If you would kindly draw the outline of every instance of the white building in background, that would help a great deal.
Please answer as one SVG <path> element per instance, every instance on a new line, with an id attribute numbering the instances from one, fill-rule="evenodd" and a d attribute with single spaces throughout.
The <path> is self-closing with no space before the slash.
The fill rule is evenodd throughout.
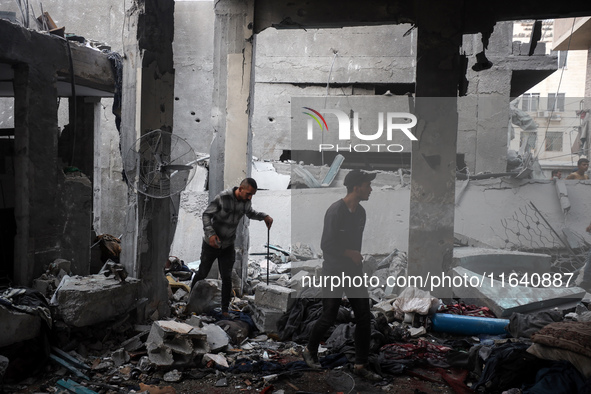
<path id="1" fill-rule="evenodd" d="M 549 179 L 552 169 L 561 169 L 564 175 L 570 172 L 576 167 L 576 163 L 583 153 L 578 150 L 572 150 L 578 135 L 579 127 L 582 121 L 577 112 L 584 109 L 585 85 L 587 74 L 588 50 L 574 50 L 567 46 L 562 45 L 557 53 L 558 57 L 558 70 L 514 100 L 513 105 L 530 115 L 538 127 L 534 129 L 522 130 L 519 126 L 514 126 L 515 135 L 510 144 L 510 148 L 523 154 L 529 152 L 538 159 L 545 174 Z M 547 53 L 551 53 L 556 38 L 554 28 L 556 24 L 564 24 L 562 20 L 544 20 L 542 24 L 541 38 L 537 45 L 546 48 L 536 48 L 536 52 L 542 50 Z M 534 20 L 514 22 L 513 40 L 529 44 L 534 24 Z"/>

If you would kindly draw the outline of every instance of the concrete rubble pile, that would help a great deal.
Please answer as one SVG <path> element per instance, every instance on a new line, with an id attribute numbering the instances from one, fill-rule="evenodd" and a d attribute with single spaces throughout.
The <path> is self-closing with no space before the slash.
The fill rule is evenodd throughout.
<path id="1" fill-rule="evenodd" d="M 77 387 L 85 392 L 174 392 L 187 382 L 194 381 L 204 386 L 242 390 L 287 386 L 286 377 L 309 371 L 301 356 L 311 326 L 320 315 L 322 302 L 317 288 L 305 284 L 304 278 L 322 274 L 322 259 L 312 248 L 298 243 L 287 250 L 270 244 L 270 256 L 252 253 L 242 295 L 236 282 L 229 317 L 223 317 L 219 308 L 221 282 L 214 279 L 201 280 L 191 289 L 191 272 L 179 261 L 162 272 L 168 281 L 171 317 L 136 324 L 135 316 L 146 300 L 139 299 L 139 280 L 127 277 L 124 284 L 116 276 L 93 275 L 68 277 L 65 262 L 52 263 L 51 272 L 61 273 L 59 282 L 47 272 L 42 280 L 52 283 L 39 287 L 50 300 L 52 345 L 48 356 L 52 363 L 40 363 L 52 376 L 29 378 L 10 368 L 12 358 L 21 361 L 13 343 L 2 343 L 5 349 L 15 349 L 0 356 L 0 371 L 6 375 L 5 389 L 14 391 L 43 382 L 44 386 L 72 390 Z M 550 368 L 561 365 L 574 380 L 568 384 L 589 384 L 591 377 L 591 349 L 583 343 L 574 347 L 572 340 L 591 341 L 591 312 L 588 294 L 576 287 L 552 290 L 556 301 L 549 309 L 533 296 L 528 302 L 512 307 L 502 295 L 483 296 L 488 290 L 444 300 L 418 288 L 389 286 L 388 278 L 407 275 L 406 253 L 395 250 L 387 256 L 364 256 L 366 274 L 377 277 L 378 285 L 369 289 L 373 317 L 370 349 L 372 364 L 383 375 L 385 391 L 396 390 L 396 377 L 408 370 L 422 371 L 435 366 L 471 371 L 453 387 L 480 392 L 498 392 L 540 383 L 531 371 L 521 371 L 519 377 L 508 381 L 502 380 L 502 370 L 491 373 L 494 363 L 513 357 L 527 358 L 537 369 Z M 351 365 L 355 322 L 348 300 L 344 297 L 337 322 L 324 339 L 319 351 L 320 363 L 330 370 Z M 528 271 L 528 259 L 548 266 L 546 255 L 504 252 L 473 248 L 455 248 L 453 269 L 459 276 L 464 270 L 479 271 L 479 266 L 499 266 L 498 261 L 507 261 L 512 268 Z M 3 321 L 11 320 L 10 330 L 22 330 L 13 316 L 23 315 L 32 335 L 16 338 L 39 355 L 44 354 L 37 338 L 45 331 L 40 317 L 0 307 Z M 437 383 L 438 390 L 444 390 L 446 383 Z M 50 285 L 58 288 L 51 295 Z"/>

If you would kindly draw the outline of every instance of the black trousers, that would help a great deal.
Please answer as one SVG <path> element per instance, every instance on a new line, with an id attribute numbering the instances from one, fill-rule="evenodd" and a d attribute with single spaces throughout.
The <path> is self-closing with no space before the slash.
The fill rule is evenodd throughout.
<path id="1" fill-rule="evenodd" d="M 197 281 L 205 279 L 209 273 L 214 262 L 217 258 L 220 275 L 222 280 L 221 303 L 222 312 L 228 311 L 228 307 L 230 302 L 232 289 L 232 271 L 235 260 L 235 249 L 233 244 L 225 248 L 217 249 L 212 247 L 203 240 L 202 246 L 199 269 L 192 281 L 192 288 Z"/>
<path id="2" fill-rule="evenodd" d="M 355 333 L 355 364 L 366 364 L 368 360 L 371 331 L 371 314 L 368 298 L 348 298 L 354 313 L 356 322 Z M 326 298 L 322 298 L 323 310 L 321 317 L 316 322 L 312 330 L 307 346 L 312 355 L 317 355 L 318 346 L 329 328 L 334 324 L 338 314 L 341 298 Z"/>

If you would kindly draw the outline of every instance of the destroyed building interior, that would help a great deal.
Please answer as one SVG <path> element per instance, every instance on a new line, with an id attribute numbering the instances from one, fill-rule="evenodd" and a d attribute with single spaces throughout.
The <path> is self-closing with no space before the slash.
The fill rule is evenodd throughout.
<path id="1" fill-rule="evenodd" d="M 394 0 L 355 2 L 251 0 L 139 0 L 107 2 L 0 0 L 0 392 L 37 393 L 338 393 L 591 393 L 591 183 L 588 176 L 591 100 L 591 2 L 493 2 Z M 359 373 L 359 326 L 352 308 L 359 299 L 341 294 L 337 318 L 321 340 L 316 361 L 305 355 L 314 326 L 328 308 L 324 291 L 330 287 L 345 288 L 346 276 L 327 276 L 330 257 L 324 240 L 333 204 L 356 195 L 364 215 L 360 263 L 364 272 L 348 286 L 366 289 L 371 310 L 370 356 Z M 226 191 L 245 207 L 235 230 L 229 311 L 224 308 L 225 265 L 216 263 L 197 281 L 206 242 L 223 251 L 225 239 L 212 238 L 207 216 Z M 549 86 L 544 109 L 534 88 Z M 366 196 L 358 190 L 371 181 Z M 253 177 L 256 186 L 240 182 Z"/>

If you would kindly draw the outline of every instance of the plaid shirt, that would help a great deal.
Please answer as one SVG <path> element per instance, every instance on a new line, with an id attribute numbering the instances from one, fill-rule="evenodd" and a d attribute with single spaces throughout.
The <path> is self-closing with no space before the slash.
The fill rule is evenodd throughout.
<path id="1" fill-rule="evenodd" d="M 221 247 L 224 248 L 233 245 L 236 235 L 237 226 L 244 215 L 251 219 L 262 221 L 268 215 L 262 212 L 258 212 L 252 209 L 251 200 L 243 200 L 241 201 L 236 198 L 234 192 L 239 188 L 235 187 L 234 188 L 225 190 L 216 196 L 203 213 L 204 241 L 209 245 L 209 238 L 215 234 L 221 239 Z"/>

